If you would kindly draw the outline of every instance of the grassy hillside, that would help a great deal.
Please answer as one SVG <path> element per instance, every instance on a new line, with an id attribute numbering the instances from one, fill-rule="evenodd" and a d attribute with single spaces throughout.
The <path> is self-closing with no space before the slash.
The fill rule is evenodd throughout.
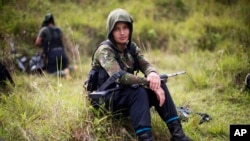
<path id="1" fill-rule="evenodd" d="M 149 0 L 137 1 L 112 0 L 108 1 L 78 0 L 46 0 L 40 1 L 18 0 L 1 0 L 0 5 L 1 17 L 0 26 L 0 45 L 2 49 L 0 58 L 10 69 L 16 85 L 0 91 L 0 138 L 9 141 L 32 140 L 61 140 L 104 141 L 108 140 L 117 141 L 135 140 L 136 138 L 128 120 L 111 120 L 110 115 L 102 116 L 102 112 L 93 110 L 89 104 L 82 86 L 90 67 L 91 54 L 98 43 L 106 38 L 106 19 L 109 12 L 118 7 L 126 9 L 134 17 L 134 33 L 133 40 L 139 44 L 146 56 L 158 69 L 160 73 L 165 74 L 185 70 L 187 74 L 169 78 L 167 83 L 172 96 L 177 106 L 184 106 L 189 108 L 194 112 L 204 112 L 209 114 L 212 120 L 199 125 L 200 116 L 196 114 L 191 114 L 188 121 L 183 123 L 185 133 L 196 141 L 229 141 L 229 125 L 234 124 L 250 124 L 249 115 L 250 117 L 249 103 L 250 97 L 249 90 L 244 87 L 245 76 L 250 70 L 249 50 L 250 44 L 250 6 L 248 0 L 210 0 L 206 1 L 196 0 L 163 0 L 153 1 Z M 10 51 L 9 42 L 14 42 L 19 53 L 31 56 L 36 52 L 40 52 L 42 50 L 34 46 L 34 42 L 44 16 L 48 12 L 53 12 L 56 23 L 63 30 L 65 45 L 72 65 L 77 65 L 79 69 L 73 73 L 73 80 L 67 81 L 59 77 L 47 75 L 41 77 L 18 71 Z M 157 141 L 164 141 L 171 138 L 167 129 L 152 108 L 153 131 Z"/>

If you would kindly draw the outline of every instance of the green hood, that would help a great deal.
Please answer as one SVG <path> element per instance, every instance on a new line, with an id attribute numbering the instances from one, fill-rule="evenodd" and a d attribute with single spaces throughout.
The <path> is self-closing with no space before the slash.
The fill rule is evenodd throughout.
<path id="1" fill-rule="evenodd" d="M 121 21 L 123 22 L 127 22 L 129 26 L 130 30 L 129 40 L 128 42 L 128 46 L 130 46 L 131 42 L 132 35 L 133 29 L 133 21 L 132 17 L 124 10 L 119 8 L 117 9 L 116 9 L 110 12 L 110 13 L 107 19 L 106 29 L 107 31 L 107 37 L 113 44 L 114 42 L 114 40 L 112 34 L 111 34 L 114 27 L 116 23 Z"/>

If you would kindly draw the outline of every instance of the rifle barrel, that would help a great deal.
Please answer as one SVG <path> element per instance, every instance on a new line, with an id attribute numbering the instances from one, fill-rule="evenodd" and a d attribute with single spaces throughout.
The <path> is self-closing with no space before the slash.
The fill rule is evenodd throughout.
<path id="1" fill-rule="evenodd" d="M 184 71 L 180 71 L 180 72 L 169 74 L 168 73 L 168 77 L 172 77 L 178 75 L 187 73 Z"/>
<path id="2" fill-rule="evenodd" d="M 164 74 L 160 75 L 160 77 L 162 81 L 167 81 L 165 80 L 169 77 L 173 77 L 179 75 L 187 73 L 184 71 L 180 71 L 180 72 L 169 74 Z"/>

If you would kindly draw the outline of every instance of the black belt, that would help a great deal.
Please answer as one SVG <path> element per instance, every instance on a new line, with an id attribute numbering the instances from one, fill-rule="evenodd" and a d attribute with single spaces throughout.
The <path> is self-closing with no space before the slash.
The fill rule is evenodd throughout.
<path id="1" fill-rule="evenodd" d="M 57 48 L 52 48 L 51 51 L 56 51 L 63 50 L 63 48 L 61 47 L 55 47 Z"/>

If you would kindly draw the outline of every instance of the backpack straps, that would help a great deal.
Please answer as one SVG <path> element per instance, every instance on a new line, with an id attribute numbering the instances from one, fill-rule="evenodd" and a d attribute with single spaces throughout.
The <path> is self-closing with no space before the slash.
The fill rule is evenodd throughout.
<path id="1" fill-rule="evenodd" d="M 47 47 L 48 45 L 47 49 L 47 53 L 48 53 L 52 50 L 54 49 L 52 48 L 64 48 L 63 45 L 61 38 L 59 35 L 61 34 L 60 31 L 60 29 L 59 28 L 47 27 L 50 34 L 51 38 L 47 43 L 48 44 Z"/>
<path id="2" fill-rule="evenodd" d="M 118 62 L 118 64 L 119 64 L 121 69 L 125 68 L 124 67 L 123 63 L 121 61 L 120 56 L 118 52 L 119 52 L 109 40 L 104 40 L 106 41 L 101 42 L 97 48 L 96 48 L 94 52 L 95 52 L 96 52 L 96 51 L 98 48 L 99 47 L 102 45 L 107 45 L 113 49 L 115 54 L 115 58 Z M 92 56 L 92 62 L 94 58 L 94 54 L 96 53 L 93 53 Z"/>
<path id="3" fill-rule="evenodd" d="M 115 55 L 115 59 L 117 60 L 119 65 L 122 70 L 124 70 L 124 65 L 121 60 L 118 49 L 116 48 L 115 47 L 111 41 L 110 40 L 106 40 L 100 43 L 100 44 L 96 49 L 94 52 L 99 48 L 98 47 L 102 45 L 107 45 L 111 47 L 114 51 Z M 139 63 L 137 57 L 136 51 L 136 47 L 134 43 L 132 43 L 130 47 L 128 49 L 129 53 L 131 54 L 134 59 L 134 71 L 136 71 L 136 75 L 139 71 Z M 93 53 L 92 58 L 92 62 L 94 58 L 94 53 Z M 132 71 L 131 73 L 133 73 Z"/>
<path id="4" fill-rule="evenodd" d="M 119 65 L 122 70 L 124 69 L 124 65 L 121 60 L 118 49 L 116 48 L 115 47 L 111 41 L 107 40 L 103 42 L 100 44 L 105 44 L 109 46 L 113 49 L 115 54 L 115 58 L 118 62 Z"/>
<path id="5" fill-rule="evenodd" d="M 119 53 L 119 52 L 112 43 L 111 41 L 107 40 L 106 40 L 102 42 L 101 41 L 100 45 L 97 47 L 92 55 L 92 62 L 94 59 L 94 55 L 99 46 L 104 45 L 107 45 L 113 49 L 115 54 L 115 58 L 118 62 L 119 66 L 120 66 L 121 70 L 115 73 L 111 76 L 101 85 L 97 91 L 102 91 L 106 89 L 112 84 L 119 78 L 127 72 L 125 71 L 124 70 L 124 65 L 121 60 Z M 134 59 L 134 71 L 135 69 L 138 73 L 139 72 L 138 65 L 139 64 L 138 61 L 136 53 L 136 48 L 134 44 L 131 44 L 130 48 L 128 50 L 130 54 L 131 54 Z"/>
<path id="6" fill-rule="evenodd" d="M 136 47 L 134 43 L 131 43 L 131 46 L 129 47 L 129 51 L 132 56 L 134 59 L 134 71 L 136 71 L 136 75 L 139 71 L 139 62 L 137 58 L 136 49 Z"/>

